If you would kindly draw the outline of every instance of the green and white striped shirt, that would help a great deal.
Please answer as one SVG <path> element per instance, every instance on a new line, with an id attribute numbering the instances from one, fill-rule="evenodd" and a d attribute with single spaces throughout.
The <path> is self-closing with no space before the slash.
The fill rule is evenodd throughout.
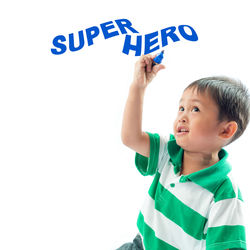
<path id="1" fill-rule="evenodd" d="M 177 145 L 174 136 L 171 134 L 169 139 L 156 133 L 154 134 L 148 132 L 150 139 L 150 156 L 146 157 L 137 153 L 135 157 L 135 164 L 137 168 L 142 175 L 154 175 L 154 178 L 138 217 L 137 225 L 143 240 L 145 250 L 166 250 L 170 249 L 193 250 L 210 249 L 208 250 L 239 249 L 246 249 L 245 230 L 243 223 L 243 200 L 239 189 L 233 180 L 230 172 L 232 168 L 226 159 L 228 154 L 223 148 L 219 153 L 220 161 L 214 165 L 194 173 L 187 175 L 180 175 L 180 171 L 182 163 L 183 149 Z"/>

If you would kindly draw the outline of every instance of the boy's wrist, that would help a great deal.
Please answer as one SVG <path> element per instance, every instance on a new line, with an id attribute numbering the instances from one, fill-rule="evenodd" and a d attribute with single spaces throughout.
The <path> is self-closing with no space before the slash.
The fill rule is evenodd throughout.
<path id="1" fill-rule="evenodd" d="M 144 92 L 145 91 L 147 86 L 142 83 L 141 83 L 137 81 L 132 81 L 131 86 L 130 84 L 130 88 L 133 92 L 133 90 L 136 91 L 140 91 Z"/>

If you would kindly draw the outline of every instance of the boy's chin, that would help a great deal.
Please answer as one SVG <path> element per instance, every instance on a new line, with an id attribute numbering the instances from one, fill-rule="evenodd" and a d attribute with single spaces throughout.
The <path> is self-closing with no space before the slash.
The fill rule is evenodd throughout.
<path id="1" fill-rule="evenodd" d="M 182 138 L 178 138 L 177 136 L 176 140 L 176 144 L 182 148 L 183 150 L 188 151 L 192 151 L 195 149 L 193 148 L 194 146 L 191 142 L 187 140 L 187 137 L 186 139 Z"/>
<path id="2" fill-rule="evenodd" d="M 187 146 L 187 143 L 183 142 L 183 140 L 182 140 L 177 137 L 176 140 L 176 144 L 182 148 L 184 149 L 187 148 L 188 144 Z"/>

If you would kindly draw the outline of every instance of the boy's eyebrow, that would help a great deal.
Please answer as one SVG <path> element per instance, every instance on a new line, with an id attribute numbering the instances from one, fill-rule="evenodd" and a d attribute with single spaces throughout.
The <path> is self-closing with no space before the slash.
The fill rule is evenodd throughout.
<path id="1" fill-rule="evenodd" d="M 190 99 L 191 102 L 198 102 L 202 104 L 202 102 L 198 99 Z M 183 98 L 181 98 L 179 102 L 182 102 L 183 100 Z"/>

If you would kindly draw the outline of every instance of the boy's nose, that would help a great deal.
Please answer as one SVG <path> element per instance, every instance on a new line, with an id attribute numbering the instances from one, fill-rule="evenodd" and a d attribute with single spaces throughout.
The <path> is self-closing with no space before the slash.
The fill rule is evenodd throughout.
<path id="1" fill-rule="evenodd" d="M 183 116 L 179 117 L 179 122 L 185 122 L 183 123 L 187 122 L 187 120 L 186 116 L 181 115 Z"/>
<path id="2" fill-rule="evenodd" d="M 186 118 L 180 118 L 179 121 L 182 122 L 186 122 Z"/>

